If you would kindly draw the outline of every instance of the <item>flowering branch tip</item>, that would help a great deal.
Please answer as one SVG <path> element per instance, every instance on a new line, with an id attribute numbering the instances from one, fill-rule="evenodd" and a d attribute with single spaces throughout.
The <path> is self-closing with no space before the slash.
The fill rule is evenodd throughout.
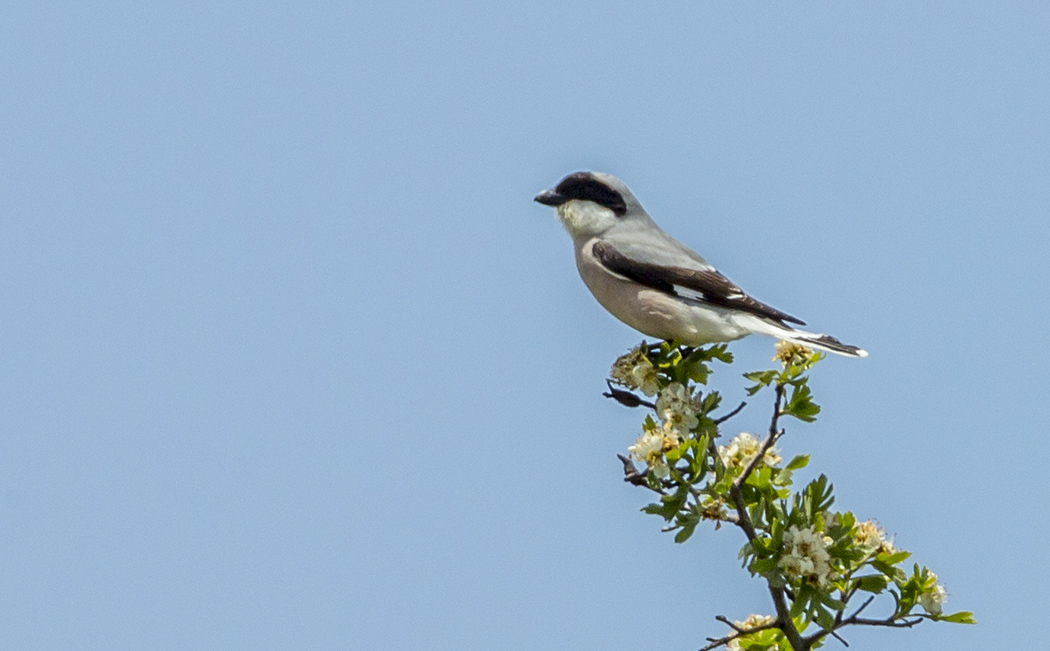
<path id="1" fill-rule="evenodd" d="M 725 345 L 691 348 L 668 342 L 650 345 L 644 342 L 616 360 L 611 369 L 606 396 L 629 408 L 649 408 L 639 435 L 620 458 L 626 482 L 659 493 L 660 499 L 642 510 L 664 519 L 663 531 L 674 532 L 675 542 L 686 542 L 702 522 L 711 521 L 717 531 L 725 522 L 740 528 L 746 540 L 739 554 L 747 571 L 765 580 L 775 612 L 771 615 L 752 615 L 742 622 L 720 615 L 715 618 L 732 630 L 722 638 L 709 637 L 702 651 L 724 647 L 730 651 L 756 650 L 809 651 L 831 636 L 849 647 L 838 631 L 849 626 L 912 627 L 925 620 L 974 623 L 972 613 L 942 613 L 948 593 L 932 570 L 916 565 L 910 574 L 900 566 L 909 557 L 875 520 L 859 521 L 850 511 L 831 511 L 834 500 L 832 484 L 823 474 L 800 490 L 793 488 L 792 473 L 808 464 L 810 455 L 797 455 L 785 463 L 777 446 L 786 433 L 779 419 L 787 415 L 811 423 L 820 412 L 808 383 L 810 371 L 824 356 L 796 343 L 779 342 L 775 358 L 781 368 L 744 374 L 754 384 L 746 390 L 752 396 L 766 388 L 773 389 L 773 408 L 764 435 L 741 432 L 723 445 L 721 426 L 744 411 L 745 402 L 716 419 L 722 398 L 707 386 L 713 360 L 732 362 Z M 892 595 L 894 611 L 882 620 L 861 616 L 878 595 Z M 867 595 L 857 608 L 860 592 Z"/>

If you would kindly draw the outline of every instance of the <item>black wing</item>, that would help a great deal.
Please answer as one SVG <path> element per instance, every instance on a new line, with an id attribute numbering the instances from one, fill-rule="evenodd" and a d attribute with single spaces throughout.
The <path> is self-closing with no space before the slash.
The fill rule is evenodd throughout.
<path id="1" fill-rule="evenodd" d="M 752 298 L 719 272 L 713 269 L 703 270 L 641 262 L 625 256 L 609 243 L 600 240 L 592 246 L 594 257 L 608 270 L 655 289 L 684 298 L 703 301 L 715 305 L 747 312 L 777 321 L 805 325 L 803 321 Z"/>

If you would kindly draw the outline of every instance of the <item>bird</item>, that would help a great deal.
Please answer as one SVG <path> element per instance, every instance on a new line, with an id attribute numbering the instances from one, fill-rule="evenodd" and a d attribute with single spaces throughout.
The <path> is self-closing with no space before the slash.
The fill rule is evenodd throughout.
<path id="1" fill-rule="evenodd" d="M 593 171 L 578 171 L 565 176 L 554 188 L 541 191 L 533 201 L 555 208 L 558 217 L 572 238 L 579 275 L 599 303 L 617 319 L 646 335 L 692 347 L 736 340 L 752 334 L 761 334 L 848 357 L 867 357 L 866 351 L 829 335 L 798 329 L 806 323 L 750 296 L 691 249 L 666 233 L 657 225 L 623 181 L 609 174 Z"/>

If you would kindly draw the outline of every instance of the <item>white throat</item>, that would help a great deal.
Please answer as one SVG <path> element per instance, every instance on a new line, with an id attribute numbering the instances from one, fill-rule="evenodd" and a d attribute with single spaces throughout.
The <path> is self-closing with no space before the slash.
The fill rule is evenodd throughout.
<path id="1" fill-rule="evenodd" d="M 571 200 L 557 207 L 557 214 L 563 224 L 573 238 L 590 237 L 600 234 L 616 223 L 617 218 L 613 211 L 590 201 Z"/>

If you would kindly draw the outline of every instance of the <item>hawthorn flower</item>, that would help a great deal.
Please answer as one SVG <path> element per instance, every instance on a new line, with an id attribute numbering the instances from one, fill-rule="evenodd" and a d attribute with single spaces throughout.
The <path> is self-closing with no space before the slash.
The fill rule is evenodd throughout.
<path id="1" fill-rule="evenodd" d="M 780 340 L 775 345 L 777 351 L 773 358 L 773 361 L 779 361 L 786 367 L 806 362 L 813 354 L 813 350 L 795 342 Z"/>
<path id="2" fill-rule="evenodd" d="M 747 630 L 774 623 L 775 619 L 773 616 L 769 616 L 752 614 L 743 622 L 736 621 L 735 623 L 738 627 Z"/>
<path id="3" fill-rule="evenodd" d="M 662 455 L 663 451 L 663 438 L 654 430 L 646 430 L 640 435 L 633 445 L 629 446 L 628 450 L 633 458 L 640 462 L 648 464 L 654 457 Z"/>
<path id="4" fill-rule="evenodd" d="M 869 520 L 857 524 L 853 533 L 854 541 L 858 546 L 878 552 L 894 553 L 896 550 L 891 542 L 886 539 L 886 531 L 874 521 Z"/>
<path id="5" fill-rule="evenodd" d="M 719 446 L 718 450 L 723 464 L 728 469 L 736 468 L 741 469 L 746 468 L 754 457 L 760 452 L 762 444 L 756 436 L 747 432 L 743 432 L 732 440 L 729 446 Z M 770 467 L 774 467 L 781 462 L 781 458 L 774 447 L 770 447 L 764 454 L 761 462 Z"/>
<path id="6" fill-rule="evenodd" d="M 661 428 L 646 430 L 639 436 L 634 445 L 627 447 L 631 457 L 640 462 L 644 463 L 655 476 L 661 479 L 665 478 L 669 475 L 670 469 L 664 457 L 665 452 L 678 446 L 681 441 L 678 433 L 665 422 Z"/>
<path id="7" fill-rule="evenodd" d="M 829 578 L 834 578 L 829 562 L 830 558 L 826 547 L 833 541 L 828 537 L 824 536 L 810 528 L 799 529 L 796 525 L 792 525 L 783 535 L 783 548 L 779 565 L 791 579 L 815 582 L 819 586 L 825 586 Z"/>
<path id="8" fill-rule="evenodd" d="M 611 379 L 628 388 L 641 390 L 646 396 L 654 396 L 660 390 L 657 371 L 646 355 L 646 346 L 642 344 L 617 359 L 612 368 L 610 374 Z"/>
<path id="9" fill-rule="evenodd" d="M 948 595 L 943 585 L 937 581 L 936 575 L 931 572 L 929 572 L 930 580 L 933 584 L 931 588 L 919 594 L 917 598 L 917 603 L 927 611 L 930 615 L 940 615 L 942 612 L 942 605 L 947 599 Z"/>
<path id="10" fill-rule="evenodd" d="M 686 387 L 680 383 L 674 382 L 660 391 L 656 404 L 656 412 L 664 422 L 671 424 L 672 428 L 683 435 L 695 428 L 700 423 L 696 415 L 699 409 L 698 400 L 690 395 Z"/>
<path id="11" fill-rule="evenodd" d="M 734 623 L 737 629 L 748 630 L 772 624 L 777 620 L 772 616 L 768 616 L 752 614 L 744 621 L 735 621 Z M 741 638 L 735 638 L 729 642 L 726 646 L 730 651 L 741 651 L 743 648 L 740 642 Z"/>

